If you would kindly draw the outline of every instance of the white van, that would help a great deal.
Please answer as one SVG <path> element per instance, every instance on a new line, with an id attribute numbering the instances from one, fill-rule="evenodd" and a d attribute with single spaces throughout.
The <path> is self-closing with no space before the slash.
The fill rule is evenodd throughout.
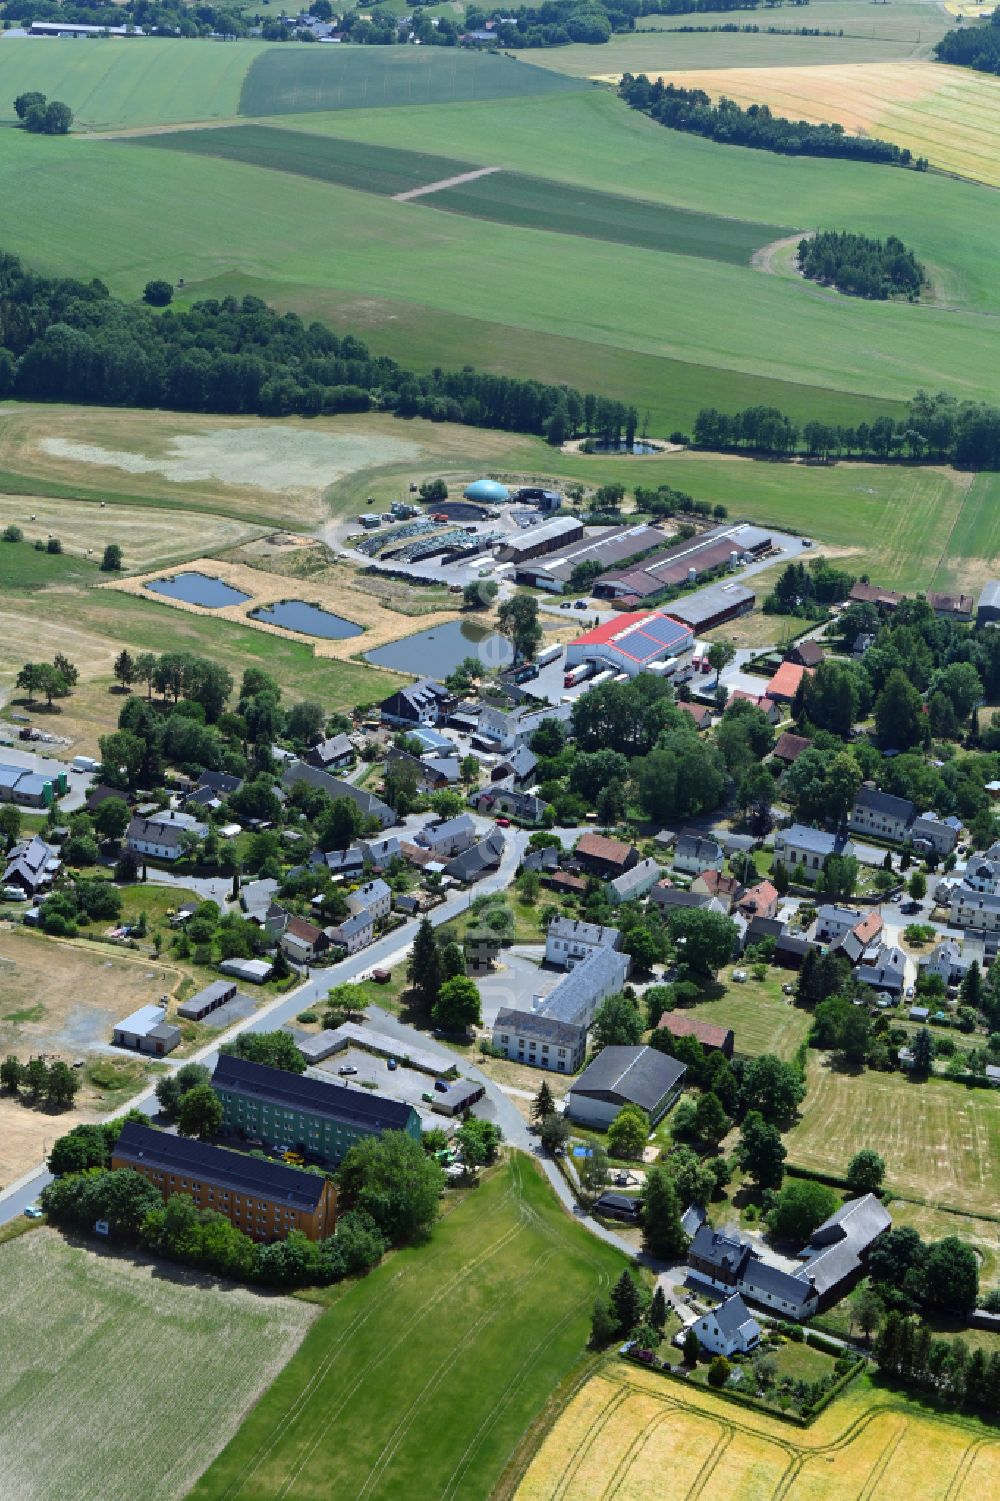
<path id="1" fill-rule="evenodd" d="M 72 759 L 71 766 L 72 771 L 80 773 L 92 773 L 97 771 L 100 763 L 92 757 L 84 756 L 77 756 Z"/>

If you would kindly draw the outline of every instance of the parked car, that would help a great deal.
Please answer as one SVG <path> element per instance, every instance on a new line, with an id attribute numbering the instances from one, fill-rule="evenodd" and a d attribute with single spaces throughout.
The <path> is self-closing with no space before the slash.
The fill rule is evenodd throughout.
<path id="1" fill-rule="evenodd" d="M 737 983 L 742 983 L 746 981 L 747 977 L 746 970 L 738 969 L 733 971 L 731 979 Z"/>
<path id="2" fill-rule="evenodd" d="M 395 1071 L 397 1068 L 397 1062 L 395 1058 L 391 1057 L 387 1061 L 387 1067 L 389 1071 Z"/>
<path id="3" fill-rule="evenodd" d="M 346 1076 L 356 1075 L 359 1072 L 355 1066 L 349 1064 L 341 1066 L 338 1070 L 339 1075 Z"/>
<path id="4" fill-rule="evenodd" d="M 573 607 L 578 610 L 586 610 L 588 606 L 586 601 L 581 599 L 576 601 Z"/>
<path id="5" fill-rule="evenodd" d="M 426 1091 L 422 1093 L 421 1098 L 424 1103 L 433 1104 L 434 1100 L 433 1094 Z"/>
<path id="6" fill-rule="evenodd" d="M 495 819 L 496 826 L 503 828 L 509 828 L 511 825 L 509 819 L 505 817 L 499 817 Z"/>
<path id="7" fill-rule="evenodd" d="M 788 996 L 795 994 L 795 987 L 793 984 L 786 982 L 781 986 L 782 993 Z"/>
<path id="8" fill-rule="evenodd" d="M 28 896 L 20 887 L 13 885 L 7 885 L 2 888 L 2 896 L 4 900 L 17 902 L 28 900 Z"/>
<path id="9" fill-rule="evenodd" d="M 447 1092 L 449 1087 L 448 1082 L 442 1079 L 436 1079 L 434 1086 L 435 1090 L 439 1092 Z"/>
<path id="10" fill-rule="evenodd" d="M 572 608 L 572 602 L 567 600 L 560 603 L 560 608 L 566 610 Z"/>
<path id="11" fill-rule="evenodd" d="M 42 1218 L 43 1212 L 37 1204 L 33 1204 L 26 1207 L 24 1211 L 25 1217 L 32 1220 L 36 1220 Z"/>

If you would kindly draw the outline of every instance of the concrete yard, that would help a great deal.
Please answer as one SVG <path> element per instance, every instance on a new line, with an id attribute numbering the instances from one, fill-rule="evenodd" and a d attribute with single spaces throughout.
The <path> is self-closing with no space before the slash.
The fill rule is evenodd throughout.
<path id="1" fill-rule="evenodd" d="M 424 1093 L 434 1094 L 434 1080 L 424 1072 L 409 1068 L 400 1063 L 394 1071 L 389 1069 L 387 1060 L 360 1049 L 351 1047 L 334 1055 L 308 1071 L 314 1077 L 334 1082 L 366 1094 L 365 1084 L 373 1085 L 383 1094 L 411 1105 L 419 1112 L 423 1128 L 446 1126 L 447 1118 L 433 1113 L 431 1105 L 422 1099 Z M 341 1070 L 348 1067 L 355 1068 L 356 1074 L 342 1075 Z"/>

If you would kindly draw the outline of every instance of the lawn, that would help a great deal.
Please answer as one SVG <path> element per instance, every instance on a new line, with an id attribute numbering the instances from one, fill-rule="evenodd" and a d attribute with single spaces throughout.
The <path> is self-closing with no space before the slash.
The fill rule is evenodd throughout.
<path id="1" fill-rule="evenodd" d="M 577 1392 L 548 1434 L 516 1492 L 517 1501 L 552 1501 L 553 1497 L 572 1496 L 573 1501 L 636 1498 L 649 1494 L 649 1476 L 670 1476 L 660 1494 L 676 1497 L 701 1494 L 724 1497 L 726 1501 L 775 1501 L 789 1494 L 813 1501 L 842 1501 L 862 1495 L 870 1501 L 895 1501 L 911 1495 L 926 1501 L 970 1501 L 995 1491 L 1000 1481 L 1000 1445 L 992 1428 L 969 1419 L 939 1416 L 905 1399 L 858 1380 L 806 1430 L 796 1430 L 775 1417 L 727 1403 L 707 1391 L 613 1360 Z"/>
<path id="2" fill-rule="evenodd" d="M 867 1071 L 857 1076 L 836 1072 L 821 1056 L 810 1055 L 806 1094 L 800 1121 L 786 1137 L 789 1163 L 841 1175 L 856 1150 L 874 1145 L 886 1161 L 888 1186 L 939 1207 L 952 1207 L 972 1213 L 1000 1214 L 1000 1098 L 990 1090 L 970 1090 L 942 1079 L 912 1084 L 905 1075 Z"/>
<path id="3" fill-rule="evenodd" d="M 748 967 L 743 966 L 749 978 L 743 983 L 732 983 L 730 970 L 723 971 L 719 978 L 726 992 L 717 999 L 702 1002 L 690 1009 L 690 1014 L 702 1020 L 734 1029 L 736 1052 L 750 1056 L 768 1052 L 787 1060 L 792 1058 L 811 1028 L 809 1015 L 792 1004 L 793 998 L 782 995 L 781 984 L 787 980 L 787 971 L 769 968 L 763 981 L 754 980 Z"/>
<path id="4" fill-rule="evenodd" d="M 192 1501 L 328 1497 L 333 1483 L 339 1495 L 411 1501 L 474 1501 L 488 1497 L 552 1392 L 582 1360 L 594 1295 L 620 1274 L 622 1257 L 587 1234 L 558 1206 L 537 1166 L 518 1154 L 441 1221 L 430 1244 L 397 1254 L 363 1281 L 349 1286 L 312 1328 L 299 1351 L 192 1493 Z"/>
<path id="5" fill-rule="evenodd" d="M 6 1336 L 0 1376 L 0 1430 L 5 1432 L 3 1494 L 22 1501 L 174 1501 L 185 1493 L 298 1346 L 315 1314 L 304 1302 L 219 1285 L 188 1271 L 69 1244 L 53 1231 L 42 1228 L 0 1248 L 0 1307 Z"/>
<path id="6" fill-rule="evenodd" d="M 666 76 L 682 87 L 702 87 L 714 97 L 724 95 L 745 106 L 757 101 L 790 118 L 842 123 L 847 129 L 887 139 L 928 158 L 932 167 L 996 187 L 1000 185 L 1000 85 L 995 78 L 966 69 L 922 61 L 837 64 L 805 68 L 728 66 L 720 61 L 710 70 L 687 75 L 674 71 L 680 64 L 671 62 Z"/>

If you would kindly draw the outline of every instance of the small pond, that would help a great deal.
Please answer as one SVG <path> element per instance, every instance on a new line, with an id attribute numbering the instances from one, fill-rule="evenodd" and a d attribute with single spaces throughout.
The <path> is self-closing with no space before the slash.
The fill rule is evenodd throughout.
<path id="1" fill-rule="evenodd" d="M 620 440 L 617 444 L 603 442 L 602 440 L 592 440 L 592 444 L 588 447 L 588 452 L 600 454 L 630 454 L 634 456 L 647 456 L 662 453 L 664 449 L 661 445 L 642 440 L 634 440 L 630 448 L 624 440 Z"/>
<path id="2" fill-rule="evenodd" d="M 362 634 L 362 627 L 316 605 L 297 599 L 288 599 L 250 612 L 251 619 L 324 639 L 344 639 Z"/>
<path id="3" fill-rule="evenodd" d="M 510 642 L 500 635 L 470 621 L 456 620 L 389 644 L 365 654 L 367 660 L 377 665 L 404 672 L 441 679 L 449 675 L 469 656 L 476 657 L 489 669 L 508 666 L 514 658 Z"/>
<path id="4" fill-rule="evenodd" d="M 158 579 L 147 583 L 144 587 L 152 592 L 205 608 L 216 609 L 245 602 L 251 596 L 228 584 L 219 578 L 194 571 L 178 573 L 168 578 Z"/>

